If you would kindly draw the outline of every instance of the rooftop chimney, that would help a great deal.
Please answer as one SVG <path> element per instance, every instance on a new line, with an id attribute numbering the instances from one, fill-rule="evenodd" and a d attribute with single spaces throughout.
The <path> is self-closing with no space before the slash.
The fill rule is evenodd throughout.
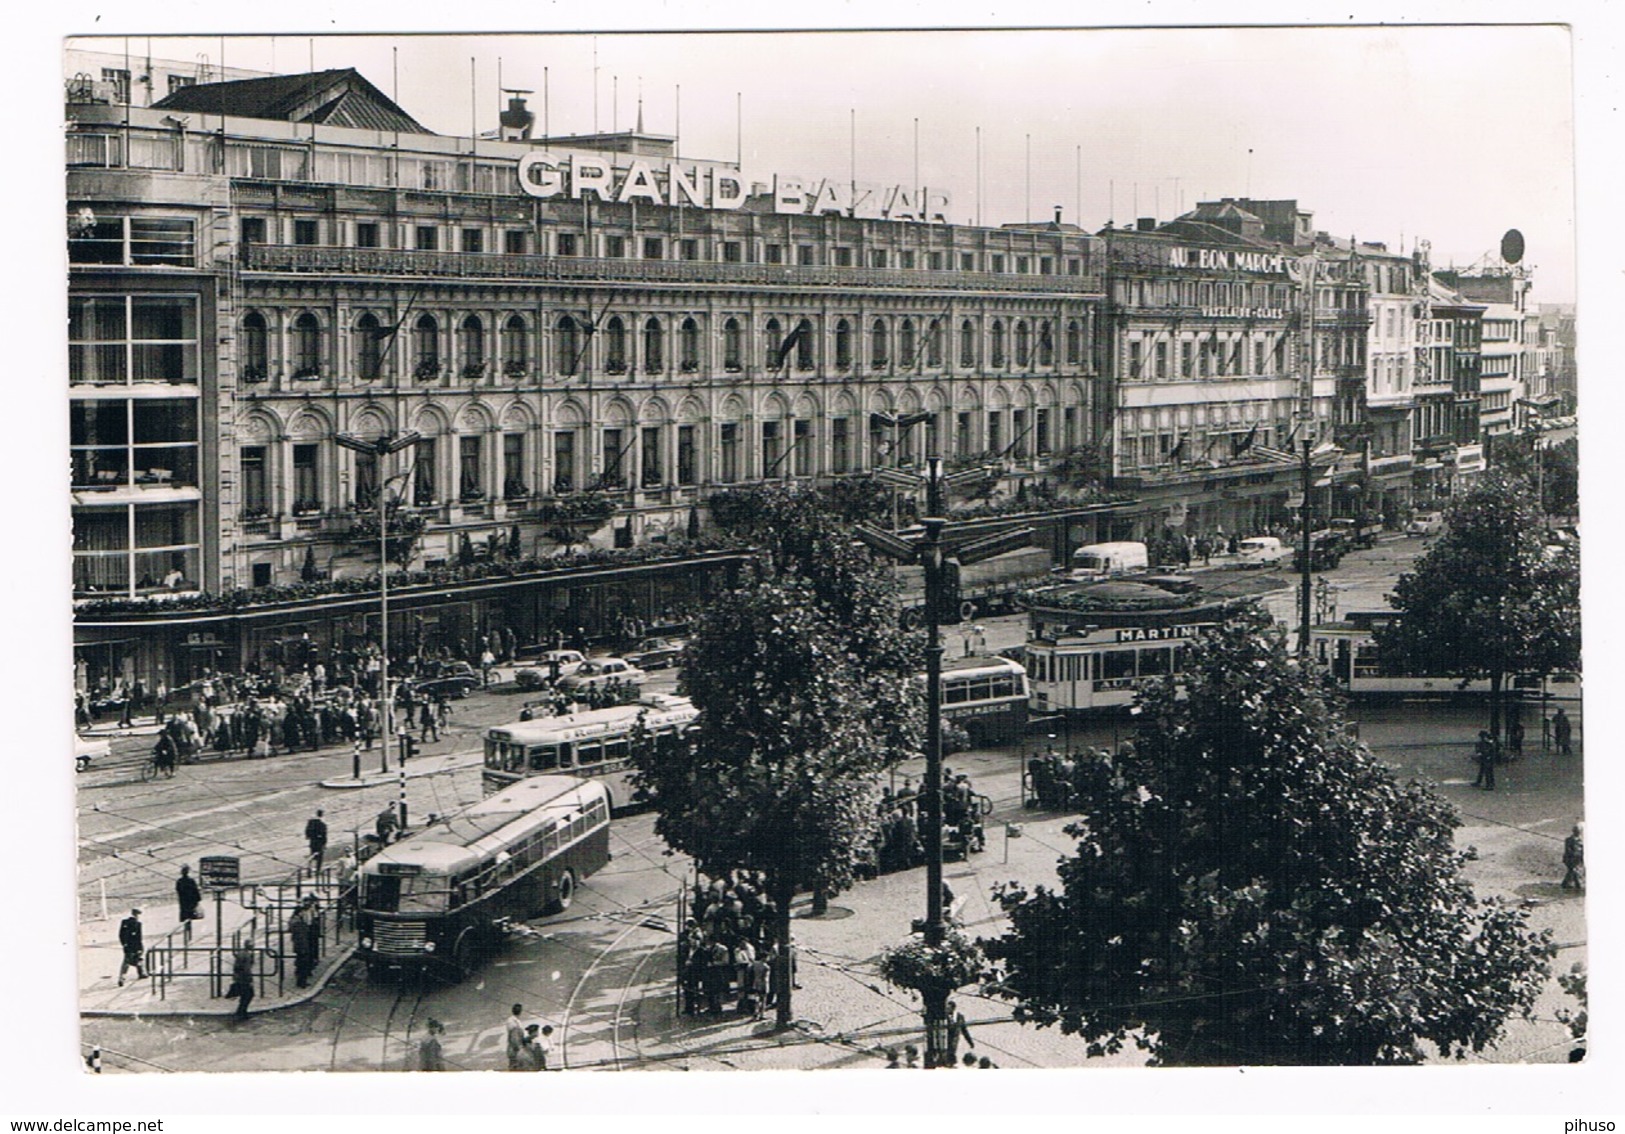
<path id="1" fill-rule="evenodd" d="M 1157 227 L 1157 220 L 1153 217 L 1143 217 L 1136 220 L 1136 231 L 1147 232 L 1155 231 Z"/>
<path id="2" fill-rule="evenodd" d="M 526 101 L 518 94 L 513 94 L 509 100 L 507 109 L 500 113 L 499 118 L 502 140 L 519 141 L 527 140 L 531 137 L 535 116 L 526 109 Z"/>

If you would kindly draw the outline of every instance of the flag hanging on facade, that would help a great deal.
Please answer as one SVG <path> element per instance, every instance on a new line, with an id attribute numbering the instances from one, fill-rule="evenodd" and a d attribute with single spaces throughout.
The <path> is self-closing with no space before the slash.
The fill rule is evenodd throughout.
<path id="1" fill-rule="evenodd" d="M 1247 451 L 1252 447 L 1256 439 L 1258 431 L 1258 426 L 1255 422 L 1243 440 L 1238 442 L 1232 441 L 1232 456 L 1238 456 Z"/>

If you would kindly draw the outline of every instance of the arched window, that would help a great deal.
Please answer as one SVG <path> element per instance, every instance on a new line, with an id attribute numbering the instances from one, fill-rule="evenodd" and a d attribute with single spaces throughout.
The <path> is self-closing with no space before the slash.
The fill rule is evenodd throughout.
<path id="1" fill-rule="evenodd" d="M 663 346 L 663 326 L 658 318 L 649 318 L 644 327 L 643 371 L 649 374 L 661 373 L 664 369 Z"/>
<path id="2" fill-rule="evenodd" d="M 942 367 L 943 361 L 943 327 L 940 320 L 932 320 L 928 329 L 926 339 L 926 361 L 928 366 L 934 368 Z"/>
<path id="3" fill-rule="evenodd" d="M 889 334 L 885 321 L 876 318 L 871 328 L 870 360 L 872 369 L 883 369 L 889 365 Z"/>
<path id="4" fill-rule="evenodd" d="M 812 371 L 815 366 L 814 335 L 811 320 L 803 319 L 798 323 L 796 333 L 796 368 L 801 371 Z"/>
<path id="5" fill-rule="evenodd" d="M 432 315 L 424 314 L 415 323 L 413 333 L 414 357 L 414 376 L 420 380 L 433 379 L 439 375 L 441 368 L 437 321 Z"/>
<path id="6" fill-rule="evenodd" d="M 1081 361 L 1082 339 L 1080 322 L 1076 319 L 1068 321 L 1066 329 L 1065 356 L 1067 366 L 1078 366 Z"/>
<path id="7" fill-rule="evenodd" d="M 580 329 L 572 316 L 567 314 L 560 317 L 556 324 L 555 346 L 556 350 L 557 372 L 564 376 L 573 376 L 577 374 L 580 366 L 581 344 Z"/>
<path id="8" fill-rule="evenodd" d="M 900 325 L 898 351 L 900 364 L 906 368 L 913 369 L 916 359 L 915 325 L 911 319 L 904 319 Z"/>
<path id="9" fill-rule="evenodd" d="M 315 378 L 321 375 L 321 336 L 320 323 L 314 314 L 307 312 L 297 317 L 293 325 L 293 378 Z"/>
<path id="10" fill-rule="evenodd" d="M 1005 330 L 1002 321 L 995 320 L 991 326 L 990 347 L 990 363 L 993 368 L 1002 368 L 1005 364 Z"/>
<path id="11" fill-rule="evenodd" d="M 977 341 L 976 330 L 973 322 L 968 319 L 961 323 L 960 334 L 959 366 L 968 368 L 977 366 Z"/>
<path id="12" fill-rule="evenodd" d="M 376 316 L 366 313 L 357 320 L 353 334 L 353 348 L 356 378 L 363 381 L 378 380 L 382 375 L 382 331 L 380 322 Z"/>
<path id="13" fill-rule="evenodd" d="M 262 382 L 269 376 L 268 329 L 266 318 L 258 312 L 251 312 L 244 317 L 242 324 L 243 339 L 242 376 L 245 382 Z"/>
<path id="14" fill-rule="evenodd" d="M 1015 362 L 1018 367 L 1025 368 L 1030 365 L 1031 355 L 1030 329 L 1028 324 L 1024 319 L 1015 324 Z"/>
<path id="15" fill-rule="evenodd" d="M 485 369 L 485 349 L 482 320 L 476 315 L 469 315 L 463 321 L 459 329 L 458 348 L 462 366 L 462 377 L 466 380 L 473 381 L 482 376 Z"/>
<path id="16" fill-rule="evenodd" d="M 521 377 L 527 372 L 529 356 L 528 327 L 524 318 L 518 315 L 512 315 L 504 324 L 501 337 L 501 345 L 504 375 L 511 377 Z"/>
<path id="17" fill-rule="evenodd" d="M 731 373 L 736 373 L 742 370 L 743 342 L 741 325 L 737 319 L 729 318 L 725 323 L 723 329 L 723 353 L 724 371 Z"/>
<path id="18" fill-rule="evenodd" d="M 605 366 L 606 372 L 610 374 L 624 374 L 627 370 L 627 337 L 624 323 L 620 317 L 616 316 L 610 318 L 605 326 L 604 348 Z"/>
<path id="19" fill-rule="evenodd" d="M 842 319 L 837 322 L 835 333 L 835 365 L 838 370 L 846 370 L 851 368 L 853 360 L 852 339 L 851 326 L 847 320 Z"/>
<path id="20" fill-rule="evenodd" d="M 693 373 L 699 369 L 700 344 L 699 326 L 694 318 L 685 318 L 680 328 L 680 370 L 685 373 Z"/>
<path id="21" fill-rule="evenodd" d="M 776 318 L 770 318 L 764 326 L 764 348 L 766 369 L 771 372 L 779 371 L 783 363 L 783 334 L 781 325 Z"/>
<path id="22" fill-rule="evenodd" d="M 1048 320 L 1042 320 L 1038 326 L 1038 366 L 1043 367 L 1054 367 L 1054 345 L 1052 323 Z"/>

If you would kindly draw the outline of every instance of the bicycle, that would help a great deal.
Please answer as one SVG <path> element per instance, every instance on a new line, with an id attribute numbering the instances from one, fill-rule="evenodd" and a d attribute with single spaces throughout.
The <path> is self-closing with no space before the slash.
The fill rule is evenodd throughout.
<path id="1" fill-rule="evenodd" d="M 148 782 L 162 775 L 168 779 L 173 779 L 176 771 L 175 763 L 171 761 L 161 763 L 156 755 L 152 755 L 145 759 L 140 769 L 140 777 L 143 782 Z"/>

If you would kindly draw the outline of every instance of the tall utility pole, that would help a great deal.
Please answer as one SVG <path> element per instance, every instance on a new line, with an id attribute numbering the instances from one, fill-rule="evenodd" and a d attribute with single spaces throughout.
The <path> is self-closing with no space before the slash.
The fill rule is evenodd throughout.
<path id="1" fill-rule="evenodd" d="M 1298 649 L 1300 658 L 1308 658 L 1311 624 L 1311 560 L 1312 550 L 1310 493 L 1313 479 L 1311 457 L 1313 438 L 1305 436 L 1301 441 L 1301 479 L 1302 505 L 1300 511 L 1300 623 Z"/>
<path id="2" fill-rule="evenodd" d="M 379 692 L 381 732 L 381 772 L 388 773 L 390 724 L 393 708 L 389 687 L 388 574 L 387 535 L 389 484 L 392 479 L 384 476 L 384 458 L 415 444 L 421 437 L 415 430 L 398 434 L 384 434 L 371 441 L 349 433 L 340 433 L 335 438 L 338 445 L 356 452 L 373 455 L 377 462 L 378 492 L 380 619 L 380 643 L 381 647 Z M 405 818 L 403 806 L 402 825 Z"/>
<path id="3" fill-rule="evenodd" d="M 941 679 L 943 653 L 941 626 L 958 623 L 957 568 L 1029 544 L 1033 529 L 1018 528 L 955 547 L 945 542 L 945 486 L 963 480 L 980 479 L 988 470 L 980 468 L 945 476 L 941 455 L 926 457 L 924 477 L 887 468 L 876 471 L 876 476 L 896 488 L 925 489 L 926 503 L 922 537 L 912 542 L 859 524 L 855 532 L 868 545 L 895 560 L 920 563 L 924 569 L 926 653 L 926 766 L 922 791 L 922 839 L 925 851 L 927 898 L 923 934 L 926 945 L 940 946 L 946 938 L 947 924 L 943 902 Z M 948 1066 L 947 992 L 923 992 L 926 1039 L 925 1068 Z M 933 417 L 928 411 L 897 418 L 873 415 L 881 423 L 904 431 Z"/>

